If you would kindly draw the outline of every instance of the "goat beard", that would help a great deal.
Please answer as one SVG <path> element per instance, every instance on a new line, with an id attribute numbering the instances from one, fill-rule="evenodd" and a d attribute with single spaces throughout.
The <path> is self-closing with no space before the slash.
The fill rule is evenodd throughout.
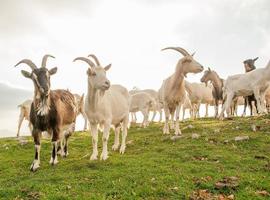
<path id="1" fill-rule="evenodd" d="M 38 103 L 37 108 L 37 113 L 38 115 L 43 116 L 49 113 L 50 108 L 49 99 L 50 98 L 46 97 L 43 96 Z"/>

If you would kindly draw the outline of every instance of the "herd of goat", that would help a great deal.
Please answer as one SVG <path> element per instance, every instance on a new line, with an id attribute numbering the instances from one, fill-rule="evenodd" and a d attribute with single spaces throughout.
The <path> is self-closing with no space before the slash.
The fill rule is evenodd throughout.
<path id="1" fill-rule="evenodd" d="M 165 116 L 165 122 L 163 130 L 164 134 L 170 134 L 170 128 L 174 130 L 175 135 L 181 135 L 179 124 L 180 109 L 182 108 L 184 118 L 185 110 L 189 109 L 191 118 L 198 118 L 201 104 L 206 104 L 206 110 L 205 116 L 208 117 L 208 106 L 211 105 L 215 106 L 215 117 L 223 119 L 225 110 L 228 117 L 237 114 L 237 105 L 244 105 L 244 116 L 246 113 L 246 108 L 248 104 L 251 111 L 251 115 L 257 113 L 261 114 L 266 113 L 270 103 L 270 90 L 268 90 L 270 79 L 270 61 L 265 68 L 256 69 L 254 62 L 259 58 L 245 60 L 244 65 L 246 73 L 230 76 L 225 80 L 219 77 L 217 73 L 209 68 L 204 73 L 200 83 L 190 83 L 184 79 L 188 73 L 200 73 L 205 69 L 199 62 L 194 59 L 194 54 L 190 54 L 184 49 L 180 47 L 168 47 L 161 50 L 175 50 L 184 56 L 177 62 L 174 73 L 163 81 L 159 91 L 148 89 L 143 90 L 135 89 L 129 91 L 124 87 L 120 85 L 111 85 L 105 73 L 111 68 L 111 64 L 104 67 L 96 56 L 91 54 L 86 57 L 76 57 L 73 62 L 81 61 L 88 65 L 87 74 L 87 83 L 88 87 L 86 96 L 82 95 L 74 94 L 67 90 L 50 90 L 50 77 L 57 72 L 57 68 L 47 69 L 46 65 L 48 57 L 55 58 L 50 55 L 43 56 L 41 67 L 37 67 L 30 59 L 23 59 L 15 65 L 26 64 L 31 68 L 31 72 L 21 70 L 23 76 L 32 80 L 34 84 L 34 96 L 33 100 L 28 100 L 19 105 L 21 110 L 19 120 L 17 136 L 18 136 L 23 119 L 28 120 L 35 146 L 34 160 L 30 167 L 31 171 L 36 171 L 40 166 L 40 152 L 42 132 L 46 131 L 51 136 L 52 148 L 50 164 L 54 165 L 58 163 L 57 154 L 66 157 L 68 154 L 68 140 L 75 128 L 76 117 L 81 113 L 85 121 L 84 128 L 86 131 L 88 122 L 92 138 L 93 151 L 90 159 L 95 161 L 98 157 L 98 130 L 103 132 L 102 140 L 103 144 L 100 160 L 106 160 L 108 157 L 108 151 L 107 146 L 110 130 L 112 127 L 115 133 L 115 138 L 112 150 L 119 150 L 121 154 L 125 153 L 127 132 L 129 127 L 130 122 L 136 122 L 136 112 L 140 111 L 143 115 L 142 127 L 147 127 L 149 123 L 149 112 L 153 111 L 153 116 L 150 121 L 154 121 L 157 111 L 160 114 L 159 121 L 162 121 L 162 113 L 164 110 Z M 219 113 L 219 105 L 222 105 L 222 109 Z M 120 142 L 120 131 L 122 137 Z M 131 114 L 131 120 L 128 119 Z"/>

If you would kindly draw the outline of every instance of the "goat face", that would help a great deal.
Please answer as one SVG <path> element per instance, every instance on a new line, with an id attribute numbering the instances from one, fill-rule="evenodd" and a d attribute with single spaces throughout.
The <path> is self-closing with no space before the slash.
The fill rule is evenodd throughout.
<path id="1" fill-rule="evenodd" d="M 56 73 L 57 72 L 57 68 L 56 67 L 49 70 L 46 68 L 46 64 L 48 57 L 55 58 L 54 56 L 47 54 L 45 56 L 44 54 L 42 61 L 41 68 L 38 68 L 32 61 L 28 59 L 24 59 L 19 62 L 15 65 L 15 67 L 23 63 L 28 65 L 32 70 L 32 72 L 30 73 L 24 70 L 21 71 L 22 75 L 27 78 L 32 79 L 33 82 L 36 90 L 41 96 L 46 97 L 49 95 L 50 89 L 50 76 Z"/>
<path id="2" fill-rule="evenodd" d="M 243 62 L 244 63 L 245 71 L 247 72 L 251 71 L 255 69 L 255 61 L 259 58 L 257 57 L 254 59 L 248 59 Z"/>
<path id="3" fill-rule="evenodd" d="M 183 58 L 182 59 L 182 63 L 184 68 L 184 72 L 185 74 L 190 73 L 199 73 L 203 71 L 204 70 L 203 66 L 194 59 L 191 55 L 188 55 Z"/>
<path id="4" fill-rule="evenodd" d="M 50 89 L 50 76 L 56 73 L 57 72 L 57 68 L 56 67 L 50 70 L 49 70 L 46 68 L 37 68 L 33 70 L 31 74 L 23 70 L 22 69 L 22 74 L 27 78 L 33 79 L 32 80 L 33 82 L 35 87 L 39 93 L 42 97 L 46 97 L 49 95 Z"/>
<path id="5" fill-rule="evenodd" d="M 110 69 L 111 65 L 111 64 L 103 68 L 104 67 L 100 67 L 102 66 L 88 68 L 87 75 L 88 73 L 88 82 L 93 88 L 102 90 L 104 91 L 109 89 L 110 87 L 110 82 L 107 78 L 106 75 L 106 71 Z"/>
<path id="6" fill-rule="evenodd" d="M 210 72 L 212 71 L 206 70 L 204 73 L 204 74 L 200 80 L 201 82 L 206 84 L 207 87 L 207 83 L 210 81 L 212 73 Z"/>

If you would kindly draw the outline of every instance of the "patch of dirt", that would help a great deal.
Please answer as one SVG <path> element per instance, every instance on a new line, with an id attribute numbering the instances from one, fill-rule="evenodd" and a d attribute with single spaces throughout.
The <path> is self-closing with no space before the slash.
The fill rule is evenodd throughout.
<path id="1" fill-rule="evenodd" d="M 270 196 L 270 193 L 268 191 L 264 190 L 260 191 L 256 191 L 256 194 L 262 196 Z"/>
<path id="2" fill-rule="evenodd" d="M 224 177 L 222 180 L 215 183 L 215 188 L 218 189 L 228 188 L 231 189 L 236 189 L 239 185 L 238 180 L 239 182 L 239 178 L 234 176 L 230 176 L 232 177 Z"/>
<path id="3" fill-rule="evenodd" d="M 228 195 L 228 196 L 224 194 L 214 194 L 210 192 L 207 190 L 199 189 L 201 190 L 193 191 L 189 198 L 191 200 L 234 200 L 235 198 L 233 194 Z"/>

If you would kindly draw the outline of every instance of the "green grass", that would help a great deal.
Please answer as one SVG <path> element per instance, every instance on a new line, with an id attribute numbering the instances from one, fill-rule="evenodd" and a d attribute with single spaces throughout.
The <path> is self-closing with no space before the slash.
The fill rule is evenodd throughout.
<path id="1" fill-rule="evenodd" d="M 29 142 L 23 146 L 13 139 L 0 139 L 0 199 L 106 199 L 188 199 L 192 192 L 201 189 L 205 189 L 214 194 L 234 194 L 235 199 L 265 199 L 270 198 L 256 194 L 256 191 L 265 190 L 270 192 L 270 121 L 269 116 L 264 117 L 244 118 L 235 118 L 231 120 L 219 121 L 211 118 L 181 122 L 181 128 L 186 127 L 190 124 L 194 127 L 182 130 L 183 137 L 173 142 L 169 136 L 162 135 L 162 124 L 153 124 L 145 130 L 135 126 L 129 130 L 127 141 L 132 141 L 127 147 L 125 155 L 121 155 L 117 152 L 109 151 L 110 155 L 108 161 L 90 161 L 89 157 L 92 150 L 91 140 L 89 133 L 77 132 L 70 138 L 69 158 L 59 158 L 59 164 L 53 167 L 49 165 L 51 145 L 49 140 L 43 139 L 41 147 L 41 168 L 35 173 L 30 172 L 29 168 L 34 156 L 34 147 L 31 137 L 28 138 Z M 214 183 L 227 176 L 238 176 L 240 185 L 235 189 L 215 189 Z M 233 137 L 247 135 L 251 138 L 247 141 L 235 142 Z M 261 130 L 256 132 L 251 131 L 251 124 L 261 125 Z M 190 139 L 193 132 L 201 135 L 200 139 Z M 111 134 L 110 139 L 109 150 L 115 135 Z M 267 156 L 263 159 L 258 159 L 254 156 Z M 101 152 L 101 138 L 99 144 L 99 152 Z M 229 140 L 228 144 L 223 142 Z"/>

